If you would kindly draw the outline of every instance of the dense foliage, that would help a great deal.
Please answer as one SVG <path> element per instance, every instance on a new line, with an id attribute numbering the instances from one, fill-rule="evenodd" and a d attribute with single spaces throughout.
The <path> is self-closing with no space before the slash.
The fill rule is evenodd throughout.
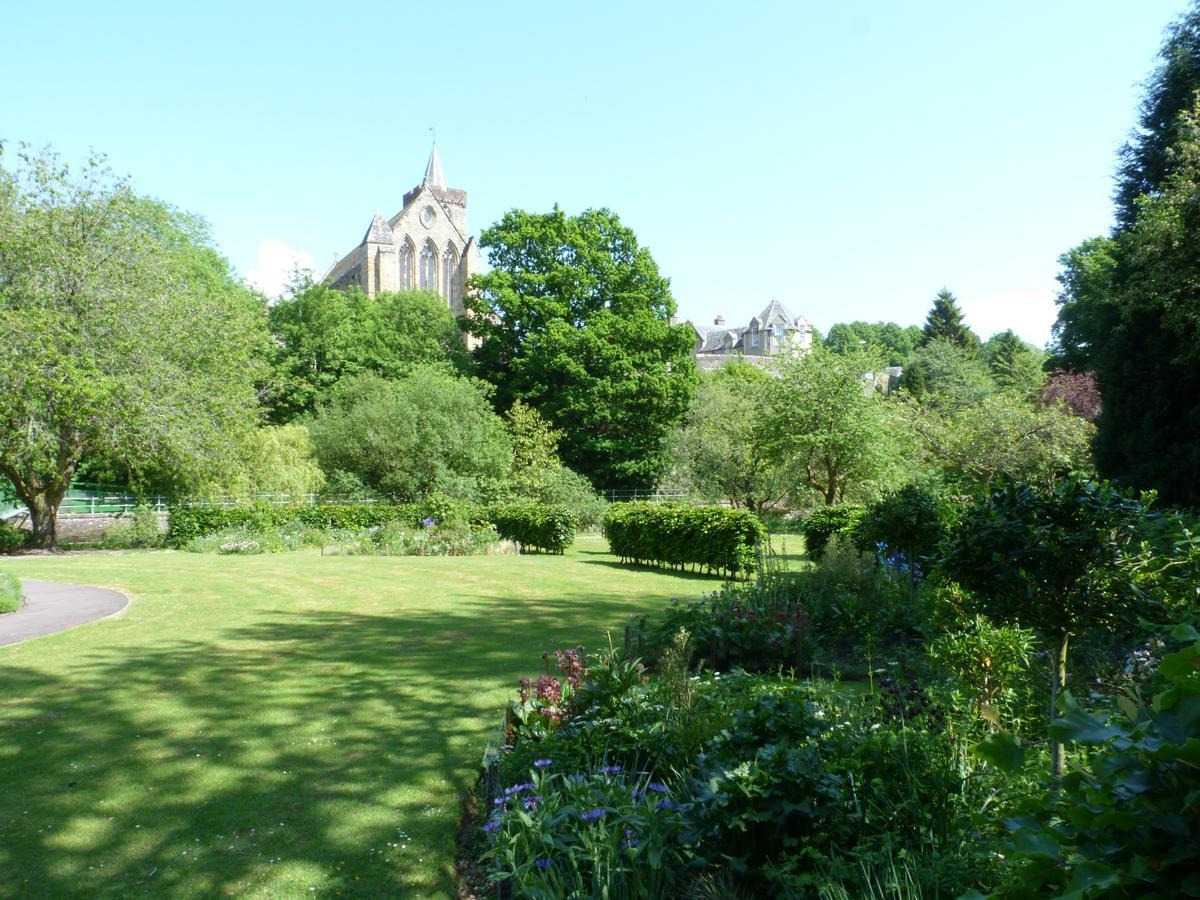
<path id="1" fill-rule="evenodd" d="M 403 379 L 390 381 L 368 374 L 346 378 L 332 389 L 309 424 L 318 461 L 327 473 L 346 472 L 372 491 L 391 500 L 410 501 L 435 492 L 468 499 L 477 499 L 484 484 L 507 476 L 512 460 L 512 446 L 501 419 L 491 410 L 484 385 L 432 368 L 416 368 Z"/>
<path id="2" fill-rule="evenodd" d="M 1056 738 L 1090 750 L 1091 765 L 1066 774 L 1059 792 L 1050 794 L 1010 821 L 1017 868 L 1008 897 L 1193 897 L 1200 896 L 1200 819 L 1195 808 L 1200 792 L 1200 633 L 1186 624 L 1175 629 L 1175 638 L 1187 642 L 1180 650 L 1162 657 L 1151 697 L 1123 696 L 1109 718 L 1088 713 L 1068 694 L 1063 697 L 1063 714 L 1053 725 Z"/>
<path id="3" fill-rule="evenodd" d="M 805 540 L 805 548 L 810 558 L 816 560 L 821 558 L 830 539 L 837 535 L 855 536 L 866 509 L 862 504 L 844 503 L 839 505 L 816 509 L 806 516 L 801 527 Z"/>
<path id="4" fill-rule="evenodd" d="M 170 511 L 165 544 L 180 549 L 195 538 L 222 532 L 238 530 L 258 532 L 274 529 L 296 522 L 316 528 L 360 529 L 375 528 L 394 522 L 418 525 L 428 516 L 429 508 L 426 504 L 411 503 L 403 504 L 374 503 L 370 504 L 274 505 L 261 504 L 250 506 L 177 506 Z"/>
<path id="5" fill-rule="evenodd" d="M 734 362 L 701 379 L 687 415 L 673 441 L 674 465 L 668 484 L 684 488 L 708 500 L 727 501 L 735 507 L 747 509 L 759 515 L 784 501 L 795 479 L 785 460 L 773 453 L 767 435 L 775 426 L 766 406 L 772 388 L 770 377 L 761 369 L 746 363 Z"/>
<path id="6" fill-rule="evenodd" d="M 270 310 L 269 323 L 275 340 L 274 379 L 268 401 L 272 418 L 283 423 L 315 410 L 322 397 L 341 379 L 370 372 L 389 381 L 406 377 L 416 366 L 434 365 L 456 374 L 466 373 L 469 361 L 463 337 L 443 298 L 432 292 L 380 293 L 370 298 L 356 286 L 339 291 L 303 277 Z"/>
<path id="7" fill-rule="evenodd" d="M 568 509 L 529 502 L 496 505 L 487 511 L 487 517 L 494 525 L 501 538 L 517 542 L 523 547 L 561 554 L 574 542 L 579 520 Z"/>
<path id="8" fill-rule="evenodd" d="M 1195 4 L 1171 27 L 1161 52 L 1162 63 L 1149 82 L 1138 129 L 1123 151 L 1119 178 L 1117 226 L 1112 236 L 1088 239 L 1064 256 L 1056 331 L 1059 364 L 1094 374 L 1103 400 L 1096 441 L 1096 462 L 1102 473 L 1144 489 L 1155 489 L 1167 503 L 1200 507 L 1200 366 L 1200 312 L 1194 287 L 1198 273 L 1197 235 L 1200 222 L 1200 127 L 1196 94 L 1200 79 L 1200 7 Z"/>
<path id="9" fill-rule="evenodd" d="M 810 352 L 784 359 L 779 365 L 779 377 L 770 381 L 765 407 L 766 427 L 761 439 L 765 455 L 790 474 L 789 495 L 795 505 L 807 494 L 814 495 L 829 506 L 889 482 L 898 462 L 897 439 L 884 398 L 867 386 L 866 375 L 878 371 L 880 360 L 870 352 L 837 354 L 816 345 Z"/>
<path id="10" fill-rule="evenodd" d="M 745 510 L 646 503 L 622 503 L 612 505 L 605 516 L 603 530 L 612 552 L 624 561 L 681 568 L 689 566 L 734 577 L 753 571 L 760 562 L 766 540 L 766 530 L 757 518 Z"/>
<path id="11" fill-rule="evenodd" d="M 491 271 L 473 278 L 465 326 L 483 341 L 474 354 L 481 376 L 494 384 L 497 409 L 508 410 L 516 399 L 527 402 L 564 433 L 560 450 L 564 463 L 599 486 L 653 486 L 665 467 L 665 440 L 685 411 L 694 383 L 691 328 L 670 324 L 676 308 L 668 285 L 647 249 L 639 245 L 635 235 L 609 210 L 590 210 L 571 218 L 557 208 L 543 215 L 513 210 L 481 235 L 480 244 L 488 251 Z"/>
<path id="12" fill-rule="evenodd" d="M 861 320 L 848 323 L 837 323 L 831 327 L 824 340 L 824 346 L 837 353 L 858 352 L 863 349 L 879 354 L 887 366 L 907 366 L 909 357 L 923 341 L 924 331 L 917 325 L 901 326 L 893 322 L 868 323 Z"/>
<path id="13" fill-rule="evenodd" d="M 227 262 L 218 255 L 202 221 L 135 193 L 127 181 L 115 177 L 100 158 L 89 159 L 77 173 L 48 153 L 37 156 L 23 154 L 15 172 L 0 168 L 0 344 L 6 351 L 0 364 L 0 473 L 30 510 L 33 544 L 45 547 L 54 544 L 57 509 L 84 457 L 103 459 L 109 468 L 122 469 L 130 481 L 164 490 L 194 490 L 222 483 L 238 465 L 243 439 L 255 423 L 258 382 L 268 345 L 263 303 L 235 278 Z"/>

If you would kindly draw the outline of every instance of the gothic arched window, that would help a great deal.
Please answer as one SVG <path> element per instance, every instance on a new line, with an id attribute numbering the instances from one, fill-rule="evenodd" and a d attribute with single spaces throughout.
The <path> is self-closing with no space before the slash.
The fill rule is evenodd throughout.
<path id="1" fill-rule="evenodd" d="M 438 290 L 437 273 L 437 250 L 431 241 L 427 240 L 421 251 L 419 261 L 419 288 L 423 290 L 434 291 Z"/>
<path id="2" fill-rule="evenodd" d="M 457 275 L 457 255 L 453 245 L 448 243 L 442 257 L 442 296 L 448 301 L 454 300 Z"/>
<path id="3" fill-rule="evenodd" d="M 399 271 L 399 286 L 401 290 L 412 290 L 414 286 L 414 249 L 412 244 L 407 238 L 400 248 L 398 257 Z"/>

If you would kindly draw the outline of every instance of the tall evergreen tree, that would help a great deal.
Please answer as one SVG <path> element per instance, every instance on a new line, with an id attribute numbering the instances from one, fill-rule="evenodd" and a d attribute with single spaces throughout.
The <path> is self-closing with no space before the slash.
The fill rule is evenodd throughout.
<path id="1" fill-rule="evenodd" d="M 963 314 L 953 294 L 947 288 L 941 288 L 936 296 L 923 328 L 923 344 L 941 338 L 971 350 L 977 350 L 980 345 L 979 339 L 965 323 Z"/>
<path id="2" fill-rule="evenodd" d="M 1138 125 L 1121 151 L 1116 194 L 1118 231 L 1129 230 L 1137 217 L 1139 197 L 1156 193 L 1173 169 L 1169 148 L 1180 140 L 1180 116 L 1191 110 L 1200 84 L 1200 3 L 1193 2 L 1192 7 L 1168 27 L 1166 38 L 1159 53 L 1160 63 L 1147 82 L 1145 95 L 1140 108 Z"/>

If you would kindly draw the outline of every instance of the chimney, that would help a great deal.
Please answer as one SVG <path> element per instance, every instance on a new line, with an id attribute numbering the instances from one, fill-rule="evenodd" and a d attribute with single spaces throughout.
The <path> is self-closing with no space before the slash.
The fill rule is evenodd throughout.
<path id="1" fill-rule="evenodd" d="M 717 314 L 713 321 L 715 326 L 721 326 L 725 325 L 725 317 L 721 314 Z"/>

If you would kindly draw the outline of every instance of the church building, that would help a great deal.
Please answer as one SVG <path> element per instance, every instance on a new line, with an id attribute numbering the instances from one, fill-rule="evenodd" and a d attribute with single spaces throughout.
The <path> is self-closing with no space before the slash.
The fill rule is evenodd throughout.
<path id="1" fill-rule="evenodd" d="M 463 315 L 463 293 L 466 279 L 480 270 L 478 244 L 467 231 L 467 195 L 465 191 L 448 187 L 436 144 L 434 144 L 422 182 L 404 195 L 402 209 L 387 221 L 377 212 L 358 247 L 334 264 L 323 280 L 325 284 L 340 290 L 357 284 L 369 297 L 381 292 L 419 289 L 436 292 L 442 296 L 453 314 Z"/>

